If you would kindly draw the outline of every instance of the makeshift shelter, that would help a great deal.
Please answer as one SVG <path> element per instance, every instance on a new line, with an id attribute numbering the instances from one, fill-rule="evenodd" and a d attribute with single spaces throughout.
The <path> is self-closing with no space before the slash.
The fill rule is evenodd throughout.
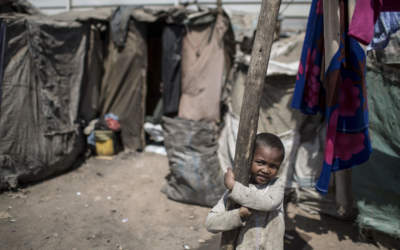
<path id="1" fill-rule="evenodd" d="M 15 187 L 22 183 L 37 181 L 70 168 L 77 160 L 78 156 L 84 152 L 84 139 L 78 122 L 79 104 L 80 93 L 85 65 L 85 60 L 87 37 L 85 33 L 86 28 L 83 24 L 75 22 L 55 22 L 41 16 L 33 16 L 17 14 L 3 14 L 0 18 L 2 22 L 6 24 L 6 35 L 5 54 L 3 67 L 4 73 L 1 89 L 0 124 L 0 188 Z"/>
<path id="2" fill-rule="evenodd" d="M 229 71 L 234 49 L 232 45 L 233 35 L 227 16 L 216 11 L 207 9 L 194 11 L 183 8 L 163 9 L 152 9 L 125 7 L 114 9 L 100 9 L 84 12 L 71 12 L 50 16 L 8 13 L 1 16 L 2 22 L 8 26 L 5 45 L 4 78 L 2 86 L 0 128 L 1 137 L 0 156 L 1 161 L 0 176 L 0 189 L 17 187 L 22 184 L 37 181 L 70 169 L 79 160 L 86 150 L 86 139 L 82 131 L 92 120 L 103 116 L 109 112 L 119 116 L 122 142 L 125 149 L 132 150 L 143 150 L 145 143 L 143 126 L 146 115 L 152 115 L 161 101 L 164 105 L 164 114 L 174 119 L 178 112 L 181 95 L 180 82 L 180 72 L 187 74 L 191 71 L 182 70 L 180 51 L 174 42 L 178 37 L 182 41 L 188 28 L 211 31 L 207 38 L 215 41 L 220 47 L 223 56 L 219 85 L 222 91 L 224 74 Z M 217 17 L 226 26 L 222 33 L 215 24 Z M 221 108 L 218 93 L 213 110 Z M 216 123 L 219 118 L 215 117 L 210 123 Z M 203 86 L 202 93 L 208 86 Z M 188 143 L 187 147 L 194 147 Z"/>

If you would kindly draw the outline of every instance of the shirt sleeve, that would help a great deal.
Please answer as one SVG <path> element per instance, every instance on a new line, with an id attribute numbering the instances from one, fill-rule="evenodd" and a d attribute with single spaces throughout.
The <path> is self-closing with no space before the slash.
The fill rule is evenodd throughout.
<path id="1" fill-rule="evenodd" d="M 224 231 L 228 231 L 242 226 L 245 224 L 241 219 L 239 213 L 239 209 L 235 209 L 227 211 L 226 208 L 226 204 L 228 197 L 228 190 L 213 208 L 212 208 L 207 217 L 205 224 L 207 230 L 212 233 L 216 233 Z"/>
<path id="2" fill-rule="evenodd" d="M 273 184 L 269 186 L 268 190 L 262 189 L 253 189 L 249 188 L 238 182 L 235 182 L 234 186 L 231 193 L 227 196 L 237 203 L 243 206 L 256 210 L 265 212 L 277 210 L 283 202 L 284 194 L 284 186 L 282 182 L 278 178 Z"/>

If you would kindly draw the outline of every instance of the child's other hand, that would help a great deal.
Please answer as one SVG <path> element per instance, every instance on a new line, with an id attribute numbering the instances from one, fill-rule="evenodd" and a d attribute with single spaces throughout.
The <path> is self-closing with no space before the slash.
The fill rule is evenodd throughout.
<path id="1" fill-rule="evenodd" d="M 233 172 L 231 168 L 228 168 L 226 173 L 225 174 L 224 179 L 224 183 L 227 189 L 232 190 L 235 183 L 235 180 Z"/>
<path id="2" fill-rule="evenodd" d="M 246 207 L 242 207 L 244 206 L 240 207 L 239 212 L 240 217 L 244 219 L 245 218 L 249 217 L 251 215 L 251 211 Z"/>

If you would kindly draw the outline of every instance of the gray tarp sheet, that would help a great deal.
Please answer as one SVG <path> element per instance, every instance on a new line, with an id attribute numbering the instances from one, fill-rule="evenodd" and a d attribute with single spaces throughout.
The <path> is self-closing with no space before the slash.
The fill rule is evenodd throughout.
<path id="1" fill-rule="evenodd" d="M 101 115 L 112 113 L 116 114 L 120 119 L 122 140 L 124 147 L 133 150 L 144 149 L 144 129 L 143 131 L 146 91 L 147 50 L 145 28 L 144 24 L 131 19 L 128 25 L 129 29 L 124 47 L 120 49 L 114 43 L 109 42 L 107 51 L 109 51 L 105 59 L 104 66 L 105 70 L 100 89 L 100 105 Z"/>
<path id="2" fill-rule="evenodd" d="M 217 151 L 218 126 L 214 122 L 198 121 L 194 121 L 178 118 L 174 119 L 165 117 L 163 119 L 164 123 L 163 127 L 164 131 L 165 142 L 170 168 L 170 173 L 167 177 L 167 185 L 164 186 L 162 191 L 171 199 L 184 202 L 207 206 L 214 206 L 225 190 L 223 182 L 223 174 L 220 168 L 218 160 Z"/>
<path id="3" fill-rule="evenodd" d="M 39 180 L 70 168 L 82 151 L 84 146 L 83 137 L 79 131 L 77 122 L 79 100 L 84 68 L 86 46 L 85 25 L 75 22 L 52 22 L 47 19 L 38 17 L 18 15 L 10 17 L 3 17 L 7 24 L 7 43 L 4 65 L 5 69 L 2 90 L 0 112 L 0 188 L 15 187 L 19 183 Z"/>

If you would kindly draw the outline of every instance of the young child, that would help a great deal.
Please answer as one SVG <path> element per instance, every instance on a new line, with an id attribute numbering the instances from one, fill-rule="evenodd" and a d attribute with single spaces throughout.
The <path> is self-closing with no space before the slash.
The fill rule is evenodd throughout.
<path id="1" fill-rule="evenodd" d="M 284 184 L 281 179 L 277 177 L 278 171 L 285 154 L 283 145 L 280 139 L 275 135 L 268 133 L 260 133 L 256 137 L 251 168 L 251 177 L 248 188 L 235 180 L 232 170 L 229 168 L 225 175 L 225 185 L 228 189 L 216 205 L 212 208 L 207 217 L 206 222 L 206 227 L 209 232 L 216 233 L 241 227 L 236 243 L 236 249 L 239 250 L 243 249 L 248 250 L 283 250 L 284 233 L 285 229 L 283 208 L 284 188 Z M 232 199 L 236 203 L 240 205 L 240 208 L 227 211 L 226 205 L 228 199 Z"/>

